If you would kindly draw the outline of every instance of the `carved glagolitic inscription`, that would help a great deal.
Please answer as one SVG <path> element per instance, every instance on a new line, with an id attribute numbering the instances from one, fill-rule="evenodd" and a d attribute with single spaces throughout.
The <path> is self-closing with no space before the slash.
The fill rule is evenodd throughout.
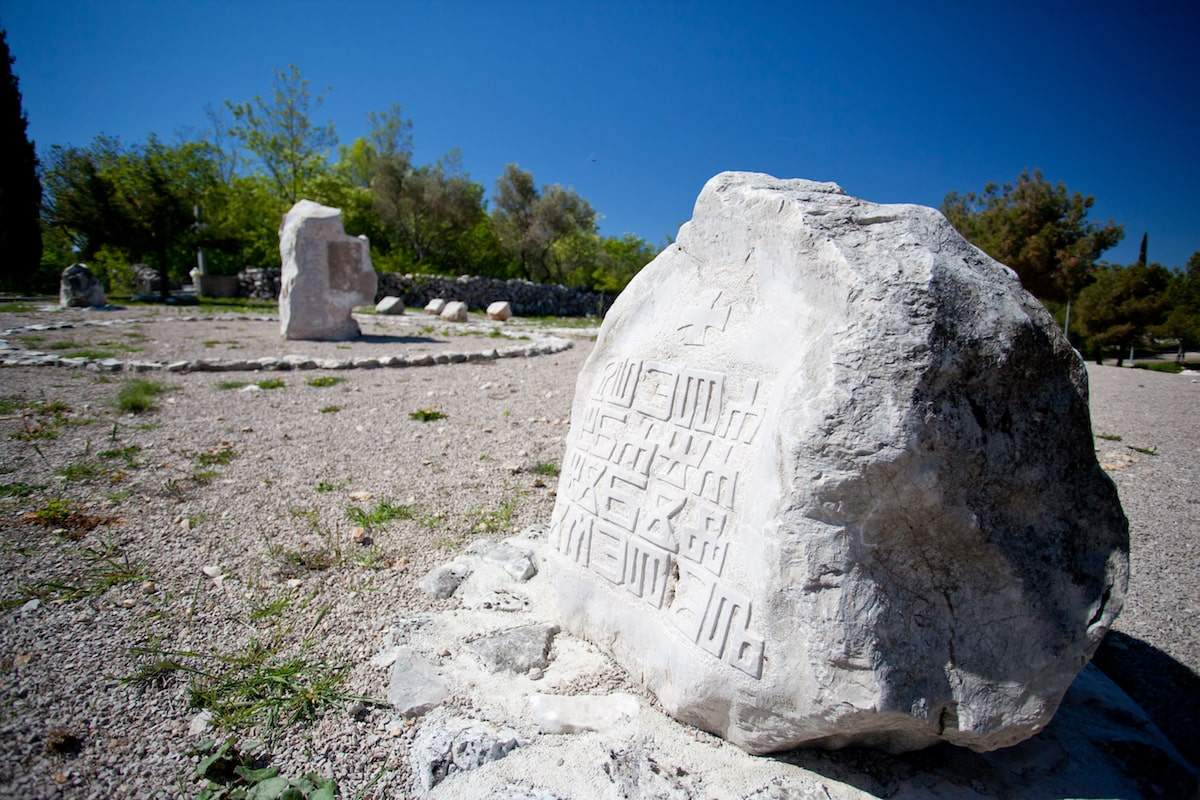
<path id="1" fill-rule="evenodd" d="M 552 522 L 551 539 L 559 553 L 646 604 L 647 613 L 660 613 L 699 649 L 758 679 L 762 675 L 764 641 L 751 632 L 751 603 L 746 596 L 721 578 L 732 542 L 732 521 L 739 494 L 738 452 L 753 442 L 762 416 L 757 379 L 733 380 L 723 373 L 659 361 L 624 359 L 606 363 L 567 450 L 562 498 Z M 723 329 L 729 309 L 714 311 L 719 292 L 684 333 L 686 343 L 702 344 L 705 329 Z"/>

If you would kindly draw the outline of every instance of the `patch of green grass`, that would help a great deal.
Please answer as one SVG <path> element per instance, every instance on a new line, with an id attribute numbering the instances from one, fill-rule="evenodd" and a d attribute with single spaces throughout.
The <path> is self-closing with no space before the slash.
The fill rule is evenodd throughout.
<path id="1" fill-rule="evenodd" d="M 34 485 L 21 482 L 8 483 L 0 484 L 0 498 L 26 498 L 45 487 L 38 485 Z"/>
<path id="2" fill-rule="evenodd" d="M 275 600 L 258 607 L 254 608 L 250 611 L 249 618 L 250 622 L 257 622 L 274 617 L 280 616 L 288 607 L 291 602 L 289 598 L 285 597 L 280 597 Z"/>
<path id="3" fill-rule="evenodd" d="M 380 501 L 370 512 L 354 505 L 346 509 L 346 515 L 349 521 L 361 527 L 369 529 L 397 519 L 408 520 L 413 518 L 413 511 L 408 505 L 396 505 L 386 501 Z"/>
<path id="4" fill-rule="evenodd" d="M 287 385 L 282 379 L 276 378 L 271 378 L 258 381 L 255 385 L 264 390 L 273 390 L 283 388 Z"/>
<path id="5" fill-rule="evenodd" d="M 343 409 L 337 405 L 328 405 L 319 409 L 320 413 L 327 414 L 338 413 Z"/>
<path id="6" fill-rule="evenodd" d="M 311 547 L 289 548 L 276 546 L 269 549 L 269 555 L 279 563 L 279 570 L 282 577 L 287 578 L 297 577 L 307 572 L 322 572 L 336 567 L 340 560 L 340 555 L 329 547 Z"/>
<path id="7" fill-rule="evenodd" d="M 299 654 L 286 654 L 282 640 L 268 642 L 255 639 L 240 649 L 224 653 L 207 653 L 196 651 L 169 651 L 150 646 L 133 648 L 130 653 L 144 660 L 132 674 L 122 679 L 123 683 L 135 685 L 161 683 L 174 673 L 191 677 L 188 694 L 191 707 L 210 711 L 217 728 L 240 729 L 260 726 L 272 729 L 300 722 L 308 722 L 354 698 L 341 690 L 350 667 L 343 665 L 334 665 L 309 657 L 304 647 Z M 285 797 L 278 793 L 261 797 Z"/>
<path id="8" fill-rule="evenodd" d="M 0 399 L 0 415 L 10 415 L 26 407 L 28 401 L 18 396 L 7 396 Z"/>
<path id="9" fill-rule="evenodd" d="M 1151 456 L 1159 456 L 1158 448 L 1153 446 L 1149 447 L 1142 447 L 1127 445 L 1128 449 L 1141 454 Z"/>
<path id="10" fill-rule="evenodd" d="M 131 497 L 133 493 L 132 489 L 122 489 L 109 492 L 106 496 L 109 501 L 113 503 L 120 503 Z"/>
<path id="11" fill-rule="evenodd" d="M 207 485 L 213 482 L 219 474 L 216 470 L 204 469 L 202 470 L 195 470 L 191 473 L 190 478 L 192 482 L 198 485 Z"/>
<path id="12" fill-rule="evenodd" d="M 359 566 L 366 569 L 375 570 L 379 570 L 386 569 L 388 565 L 388 560 L 384 552 L 376 546 L 372 546 L 367 548 L 361 549 L 354 554 L 353 560 Z"/>
<path id="13" fill-rule="evenodd" d="M 325 480 L 321 480 L 316 485 L 314 490 L 318 493 L 326 493 L 336 491 L 345 488 L 349 485 L 349 481 L 333 482 Z"/>
<path id="14" fill-rule="evenodd" d="M 560 468 L 558 464 L 553 462 L 539 462 L 530 470 L 535 474 L 546 477 L 558 477 L 560 474 Z"/>
<path id="15" fill-rule="evenodd" d="M 62 352 L 62 356 L 66 358 L 83 358 L 95 360 L 101 360 L 114 358 L 118 354 L 113 350 L 108 350 L 96 348 L 81 348 Z"/>
<path id="16" fill-rule="evenodd" d="M 48 527 L 62 527 L 66 525 L 70 516 L 74 512 L 74 508 L 68 500 L 61 498 L 50 498 L 40 507 L 36 509 L 29 515 L 33 521 Z"/>
<path id="17" fill-rule="evenodd" d="M 49 580 L 20 587 L 18 596 L 0 601 L 0 608 L 10 608 L 22 605 L 34 598 L 50 603 L 69 603 L 91 597 L 98 597 L 114 587 L 145 581 L 149 576 L 144 566 L 139 563 L 132 562 L 113 545 L 107 544 L 99 547 L 85 547 L 81 552 L 83 567 L 76 575 L 60 579 Z"/>
<path id="18" fill-rule="evenodd" d="M 1108 441 L 1118 442 L 1122 441 L 1122 437 L 1120 435 L 1097 433 L 1095 437 Z"/>
<path id="19" fill-rule="evenodd" d="M 1133 364 L 1134 368 L 1172 374 L 1177 374 L 1183 372 L 1184 368 L 1182 365 L 1176 362 L 1141 362 Z"/>
<path id="20" fill-rule="evenodd" d="M 136 457 L 140 453 L 142 448 L 138 445 L 131 445 L 121 448 L 114 448 L 102 451 L 98 454 L 101 458 L 111 460 L 121 460 L 128 468 L 136 468 L 138 464 Z"/>
<path id="21" fill-rule="evenodd" d="M 493 533 L 510 531 L 517 504 L 517 498 L 506 498 L 496 509 L 490 510 L 477 509 L 470 512 L 472 519 L 472 530 L 476 532 Z"/>
<path id="22" fill-rule="evenodd" d="M 83 345 L 73 340 L 68 339 L 64 339 L 46 344 L 46 350 L 64 350 L 83 347 Z"/>
<path id="23" fill-rule="evenodd" d="M 217 346 L 221 344 L 221 340 L 204 340 L 202 343 L 205 348 L 212 348 Z"/>
<path id="24" fill-rule="evenodd" d="M 23 346 L 30 348 L 39 348 L 46 342 L 46 338 L 44 335 L 34 334 L 28 334 L 20 337 L 20 340 Z"/>
<path id="25" fill-rule="evenodd" d="M 335 386 L 346 381 L 344 378 L 332 376 L 315 376 L 310 378 L 306 382 L 308 386 L 319 388 L 326 388 Z"/>
<path id="26" fill-rule="evenodd" d="M 223 380 L 216 383 L 216 388 L 220 390 L 234 390 L 242 388 L 249 385 L 247 381 L 235 380 Z"/>
<path id="27" fill-rule="evenodd" d="M 230 464 L 237 454 L 235 450 L 228 445 L 224 445 L 201 453 L 195 457 L 196 464 L 201 467 L 209 467 L 218 465 L 223 466 Z"/>
<path id="28" fill-rule="evenodd" d="M 430 422 L 440 420 L 446 418 L 446 414 L 435 409 L 427 408 L 423 408 L 409 413 L 410 419 L 423 422 Z"/>
<path id="29" fill-rule="evenodd" d="M 40 308 L 38 306 L 30 303 L 18 302 L 0 302 L 0 313 L 31 313 L 36 311 Z M 52 302 L 48 298 L 47 303 Z"/>
<path id="30" fill-rule="evenodd" d="M 146 412 L 155 409 L 157 397 L 167 391 L 169 387 L 159 382 L 146 379 L 129 379 L 124 382 L 118 393 L 116 404 L 118 409 L 123 412 L 137 414 Z"/>
<path id="31" fill-rule="evenodd" d="M 96 462 L 88 460 L 79 460 L 66 465 L 57 470 L 56 474 L 63 480 L 68 483 L 93 480 L 103 475 L 103 470 Z"/>

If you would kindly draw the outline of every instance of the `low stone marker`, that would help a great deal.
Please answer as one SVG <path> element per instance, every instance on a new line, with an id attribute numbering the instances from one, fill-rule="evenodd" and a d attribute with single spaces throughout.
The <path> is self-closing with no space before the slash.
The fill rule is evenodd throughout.
<path id="1" fill-rule="evenodd" d="M 445 304 L 440 313 L 441 318 L 448 321 L 464 322 L 468 320 L 468 316 L 467 307 L 465 303 L 457 301 L 452 301 Z"/>
<path id="2" fill-rule="evenodd" d="M 286 215 L 280 230 L 280 250 L 283 263 L 279 301 L 281 333 L 287 339 L 324 340 L 345 340 L 357 337 L 361 330 L 350 314 L 354 306 L 372 303 L 377 289 L 377 276 L 372 266 L 366 237 L 353 237 L 345 234 L 340 210 L 301 199 Z"/>
<path id="3" fill-rule="evenodd" d="M 380 315 L 404 315 L 405 311 L 404 303 L 402 299 L 394 296 L 386 296 L 376 306 L 376 313 Z"/>
<path id="4" fill-rule="evenodd" d="M 446 305 L 446 300 L 439 298 L 434 298 L 429 301 L 424 308 L 424 312 L 437 316 L 441 314 Z"/>
<path id="5" fill-rule="evenodd" d="M 84 263 L 77 263 L 68 267 L 62 272 L 60 283 L 60 307 L 101 307 L 107 304 L 104 290 L 100 282 Z"/>
<path id="6" fill-rule="evenodd" d="M 943 741 L 981 751 L 1012 745 L 1041 731 L 1121 609 L 1128 578 L 1128 527 L 1113 485 L 1094 459 L 1085 367 L 1045 309 L 1021 287 L 1015 274 L 965 241 L 937 210 L 913 205 L 879 205 L 848 196 L 834 184 L 725 172 L 707 182 L 677 240 L 636 276 L 612 307 L 578 380 L 551 530 L 549 561 L 562 627 L 604 647 L 651 690 L 669 713 L 756 753 L 806 746 L 869 745 L 902 752 Z"/>
<path id="7" fill-rule="evenodd" d="M 501 321 L 506 321 L 512 316 L 512 312 L 510 303 L 506 301 L 497 301 L 488 305 L 486 310 L 487 316 L 490 320 Z"/>

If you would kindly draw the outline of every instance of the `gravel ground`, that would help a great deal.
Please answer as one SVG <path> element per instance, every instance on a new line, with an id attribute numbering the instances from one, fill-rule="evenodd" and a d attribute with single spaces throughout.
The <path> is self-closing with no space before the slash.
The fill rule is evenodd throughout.
<path id="1" fill-rule="evenodd" d="M 0 371 L 0 397 L 23 399 L 0 412 L 0 520 L 0 598 L 11 601 L 0 616 L 0 797 L 186 797 L 195 793 L 192 719 L 186 674 L 168 673 L 141 685 L 121 680 L 167 656 L 140 655 L 136 649 L 245 656 L 252 641 L 279 647 L 278 659 L 301 656 L 316 664 L 349 668 L 343 693 L 382 699 L 380 672 L 369 665 L 386 629 L 400 617 L 443 606 L 416 590 L 416 580 L 478 536 L 497 536 L 548 519 L 553 503 L 554 472 L 562 455 L 574 379 L 590 346 L 582 340 L 557 356 L 399 370 L 283 373 L 284 388 L 251 393 L 220 390 L 215 375 L 183 374 L 159 377 L 170 386 L 153 412 L 123 416 L 113 405 L 124 378 L 57 368 L 10 368 Z M 1200 662 L 1196 617 L 1197 458 L 1200 435 L 1191 421 L 1200 388 L 1191 378 L 1093 367 L 1093 412 L 1097 432 L 1123 436 L 1120 442 L 1097 439 L 1099 454 L 1117 480 L 1132 527 L 1134 576 L 1113 661 L 1125 665 L 1163 656 L 1192 678 Z M 412 729 L 396 725 L 388 712 L 338 699 L 312 724 L 285 725 L 268 735 L 269 751 L 286 775 L 313 771 L 335 778 L 346 798 L 378 777 L 368 796 L 405 797 L 409 779 L 406 755 Z M 371 544 L 358 544 L 348 508 L 374 509 L 383 500 L 404 508 L 397 519 L 371 526 Z M 1149 666 L 1125 669 L 1126 689 L 1182 708 L 1190 698 L 1165 698 Z M 203 331 L 219 323 L 191 323 L 195 340 L 239 338 L 235 329 Z M 306 379 L 326 373 L 345 380 L 329 388 L 311 387 Z M 426 423 L 409 418 L 415 409 L 435 409 L 446 416 Z M 37 320 L 39 315 L 3 315 L 0 328 Z M 176 656 L 176 660 L 218 671 L 223 663 Z M 77 512 L 42 522 L 26 515 L 38 511 Z M 1156 457 L 1137 453 L 1127 446 L 1158 448 Z"/>

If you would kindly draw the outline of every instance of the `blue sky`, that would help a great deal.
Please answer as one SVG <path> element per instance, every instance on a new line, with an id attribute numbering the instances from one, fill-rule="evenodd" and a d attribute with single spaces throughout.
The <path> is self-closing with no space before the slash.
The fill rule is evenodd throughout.
<path id="1" fill-rule="evenodd" d="M 1200 3 L 1061 3 L 932 4 L 682 3 L 379 3 L 0 0 L 0 25 L 7 28 L 33 136 L 39 145 L 83 144 L 102 131 L 133 141 L 155 132 L 166 138 L 204 125 L 203 107 L 270 93 L 272 71 L 294 62 L 315 87 L 332 89 L 323 109 L 345 143 L 366 130 L 366 113 L 398 102 L 413 120 L 418 161 L 431 160 L 454 146 L 461 148 L 468 172 L 490 189 L 506 162 L 517 162 L 540 182 L 570 184 L 600 211 L 605 234 L 633 232 L 659 243 L 689 217 L 695 196 L 708 177 L 727 168 L 836 181 L 852 194 L 882 202 L 940 203 L 945 193 L 1012 179 L 1024 167 L 1039 167 L 1053 180 L 1097 197 L 1093 217 L 1124 223 L 1127 239 L 1106 258 L 1132 262 L 1143 230 L 1150 233 L 1150 259 L 1177 266 L 1200 247 Z"/>

